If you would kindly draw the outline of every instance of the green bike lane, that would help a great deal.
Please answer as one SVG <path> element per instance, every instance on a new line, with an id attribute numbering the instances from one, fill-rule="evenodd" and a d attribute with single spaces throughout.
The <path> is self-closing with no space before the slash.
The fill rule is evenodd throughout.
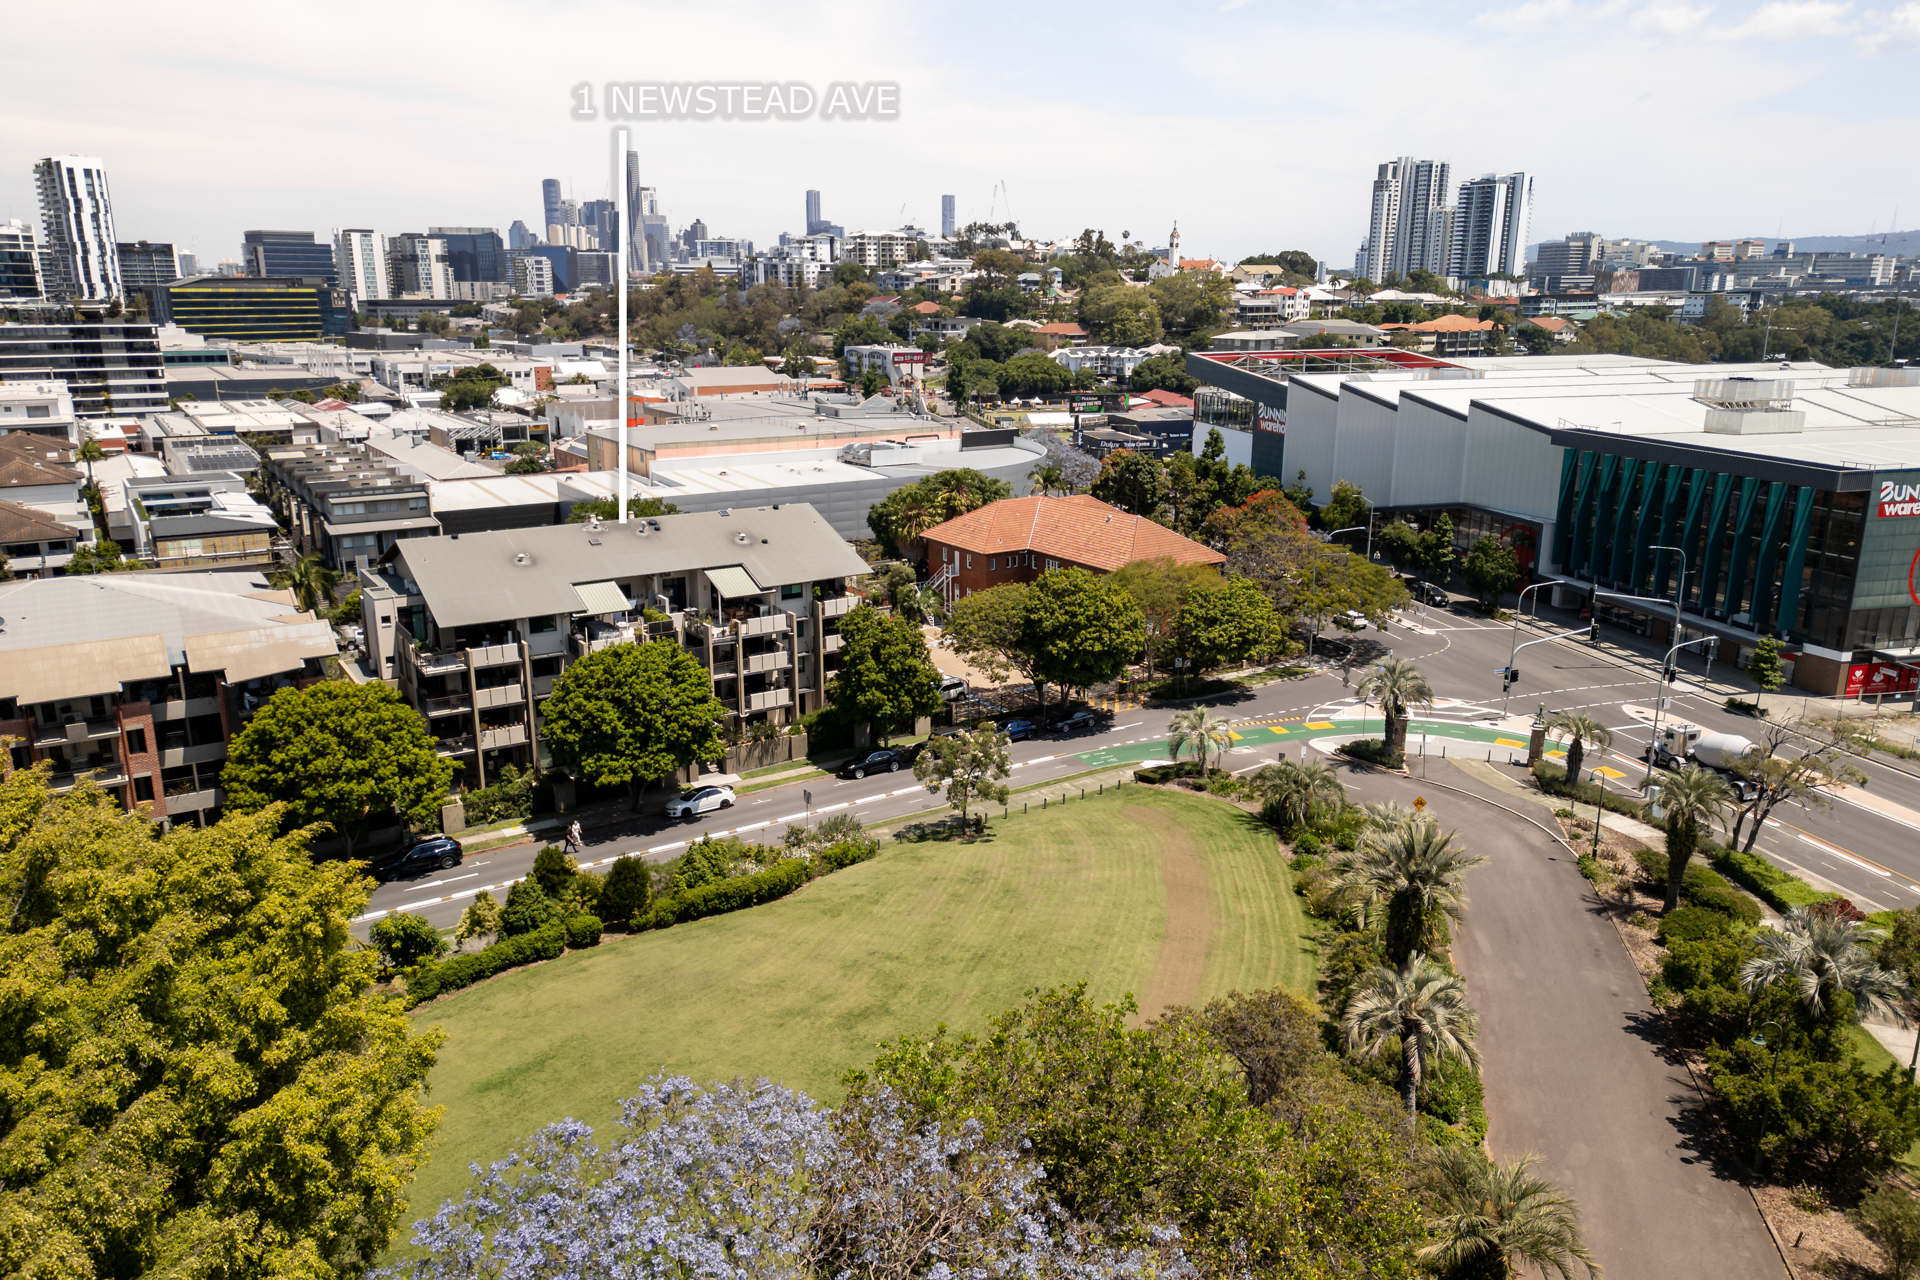
<path id="1" fill-rule="evenodd" d="M 1283 747 L 1324 739 L 1345 739 L 1383 736 L 1385 723 L 1378 716 L 1240 724 L 1231 728 L 1233 741 L 1227 752 L 1237 754 L 1269 747 Z M 1453 745 L 1526 750 L 1527 738 L 1515 732 L 1453 722 L 1414 720 L 1409 724 L 1408 751 L 1417 754 L 1423 753 L 1423 742 L 1442 751 Z M 1162 736 L 1075 753 L 1073 757 L 1096 769 L 1169 757 L 1168 739 Z"/>

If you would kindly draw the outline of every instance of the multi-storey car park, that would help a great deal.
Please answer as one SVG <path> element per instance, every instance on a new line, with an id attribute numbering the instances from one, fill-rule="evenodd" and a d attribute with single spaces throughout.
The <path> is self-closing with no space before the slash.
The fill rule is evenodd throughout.
<path id="1" fill-rule="evenodd" d="M 1688 632 L 1723 636 L 1745 653 L 1764 635 L 1786 641 L 1796 687 L 1829 694 L 1907 685 L 1920 650 L 1920 373 L 1878 369 L 1837 370 L 1809 362 L 1699 366 L 1608 355 L 1412 361 L 1388 352 L 1190 354 L 1188 370 L 1211 385 L 1196 395 L 1196 438 L 1215 428 L 1228 437 L 1228 454 L 1289 482 L 1300 473 L 1319 496 L 1344 479 L 1362 487 L 1379 522 L 1404 514 L 1420 522 L 1447 511 L 1464 546 L 1487 532 L 1507 538 L 1534 579 L 1556 582 L 1558 603 L 1572 603 L 1596 588 L 1599 617 L 1648 636 L 1669 637 L 1676 603 Z"/>

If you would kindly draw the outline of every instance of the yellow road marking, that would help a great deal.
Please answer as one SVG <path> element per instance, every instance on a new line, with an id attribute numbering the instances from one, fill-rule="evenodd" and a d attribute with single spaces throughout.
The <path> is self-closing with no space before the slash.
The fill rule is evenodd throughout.
<path id="1" fill-rule="evenodd" d="M 1326 721 L 1310 722 L 1304 725 L 1304 728 L 1318 730 L 1331 729 L 1336 727 L 1334 723 Z"/>
<path id="2" fill-rule="evenodd" d="M 1523 747 L 1528 745 L 1524 742 L 1517 740 L 1502 737 L 1495 740 L 1495 744 L 1507 747 Z"/>

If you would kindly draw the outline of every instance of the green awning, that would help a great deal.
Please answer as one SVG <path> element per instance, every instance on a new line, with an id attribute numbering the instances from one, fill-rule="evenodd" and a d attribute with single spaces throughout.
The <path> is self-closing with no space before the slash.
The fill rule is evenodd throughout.
<path id="1" fill-rule="evenodd" d="M 583 605 L 577 612 L 597 616 L 627 612 L 633 607 L 623 590 L 612 580 L 573 585 Z"/>
<path id="2" fill-rule="evenodd" d="M 706 576 L 717 592 L 725 599 L 737 599 L 762 593 L 764 589 L 758 585 L 744 569 L 738 566 L 706 570 Z"/>

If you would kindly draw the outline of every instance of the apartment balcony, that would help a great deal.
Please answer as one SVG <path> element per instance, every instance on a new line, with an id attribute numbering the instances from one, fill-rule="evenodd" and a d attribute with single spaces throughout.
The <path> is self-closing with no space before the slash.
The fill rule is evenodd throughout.
<path id="1" fill-rule="evenodd" d="M 475 749 L 475 740 L 471 734 L 439 739 L 435 745 L 438 756 L 448 758 L 474 754 Z"/>
<path id="2" fill-rule="evenodd" d="M 747 695 L 745 711 L 751 713 L 791 705 L 793 696 L 791 690 L 784 687 Z"/>
<path id="3" fill-rule="evenodd" d="M 116 736 L 120 730 L 117 723 L 111 719 L 74 719 L 65 723 L 37 727 L 34 732 L 33 744 L 36 748 L 45 749 Z"/>
<path id="4" fill-rule="evenodd" d="M 866 597 L 849 593 L 844 595 L 821 598 L 817 601 L 822 618 L 839 618 L 850 612 L 863 601 Z"/>
<path id="5" fill-rule="evenodd" d="M 56 772 L 51 775 L 50 790 L 56 793 L 69 791 L 81 782 L 90 781 L 102 787 L 107 787 L 124 784 L 127 780 L 124 766 L 116 762 L 95 767 L 64 772 Z"/>
<path id="6" fill-rule="evenodd" d="M 765 616 L 745 618 L 741 620 L 741 636 L 748 637 L 787 633 L 791 627 L 791 615 L 779 610 L 775 610 Z"/>
<path id="7" fill-rule="evenodd" d="M 479 737 L 479 747 L 483 750 L 492 750 L 524 744 L 528 741 L 527 726 L 523 723 L 492 728 L 483 728 Z"/>
<path id="8" fill-rule="evenodd" d="M 522 685 L 517 682 L 506 686 L 477 690 L 474 696 L 474 705 L 480 709 L 495 708 L 516 705 L 526 701 Z"/>
<path id="9" fill-rule="evenodd" d="M 739 664 L 733 661 L 715 661 L 711 667 L 711 673 L 714 679 L 733 677 L 739 673 Z"/>
<path id="10" fill-rule="evenodd" d="M 152 704 L 152 716 L 157 724 L 218 712 L 219 704 L 217 697 L 198 697 L 188 699 L 170 698 Z"/>
<path id="11" fill-rule="evenodd" d="M 465 670 L 467 665 L 465 656 L 462 651 L 452 650 L 432 652 L 423 650 L 415 650 L 415 667 L 423 674 L 444 674 Z"/>
<path id="12" fill-rule="evenodd" d="M 226 759 L 226 743 L 222 741 L 188 746 L 162 744 L 161 762 L 162 768 L 173 768 L 185 765 L 217 762 Z"/>
<path id="13" fill-rule="evenodd" d="M 791 655 L 782 649 L 765 653 L 750 655 L 744 660 L 743 669 L 745 675 L 784 669 L 791 665 Z"/>
<path id="14" fill-rule="evenodd" d="M 169 790 L 164 799 L 169 816 L 205 810 L 221 806 L 224 802 L 224 792 L 218 787 L 196 789 L 190 784 L 186 784 L 186 790 Z"/>
<path id="15" fill-rule="evenodd" d="M 470 711 L 474 703 L 470 695 L 464 694 L 428 698 L 423 700 L 423 710 L 428 717 Z"/>
<path id="16" fill-rule="evenodd" d="M 528 651 L 531 656 L 551 656 L 561 654 L 567 650 L 569 637 L 567 633 L 557 631 L 537 633 L 531 636 L 528 642 Z"/>
<path id="17" fill-rule="evenodd" d="M 821 653 L 830 654 L 840 651 L 844 643 L 843 637 L 839 633 L 825 634 L 821 639 Z"/>
<path id="18" fill-rule="evenodd" d="M 622 644 L 636 642 L 638 636 L 634 626 L 596 622 L 591 622 L 568 636 L 568 648 L 575 659 Z"/>
<path id="19" fill-rule="evenodd" d="M 532 694 L 535 699 L 543 699 L 552 693 L 557 677 L 553 676 L 534 676 L 532 684 Z"/>
<path id="20" fill-rule="evenodd" d="M 472 647 L 467 651 L 475 667 L 492 666 L 521 662 L 521 646 L 515 642 L 497 645 Z"/>

